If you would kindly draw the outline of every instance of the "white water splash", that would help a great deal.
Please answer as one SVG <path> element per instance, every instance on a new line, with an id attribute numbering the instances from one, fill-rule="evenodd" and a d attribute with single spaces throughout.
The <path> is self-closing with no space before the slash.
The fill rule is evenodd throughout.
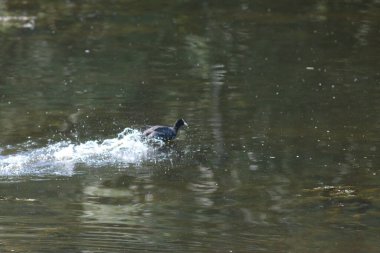
<path id="1" fill-rule="evenodd" d="M 0 176 L 14 176 L 31 175 L 35 174 L 40 175 L 64 175 L 69 176 L 73 174 L 75 165 L 80 163 L 92 166 L 101 166 L 105 165 L 120 166 L 127 166 L 130 164 L 137 164 L 147 159 L 149 154 L 153 153 L 155 148 L 142 138 L 141 132 L 137 130 L 126 128 L 123 132 L 119 133 L 117 138 L 109 139 L 102 141 L 88 141 L 84 143 L 76 144 L 67 141 L 63 141 L 40 148 L 30 150 L 8 155 L 1 155 L 0 149 Z"/>

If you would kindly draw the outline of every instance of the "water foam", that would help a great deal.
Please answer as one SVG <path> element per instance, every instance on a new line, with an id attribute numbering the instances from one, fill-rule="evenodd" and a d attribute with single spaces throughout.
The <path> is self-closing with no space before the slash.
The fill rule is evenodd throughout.
<path id="1" fill-rule="evenodd" d="M 63 141 L 51 144 L 41 148 L 28 149 L 27 151 L 17 152 L 15 154 L 1 155 L 0 149 L 0 176 L 16 176 L 36 174 L 39 175 L 62 175 L 69 176 L 74 173 L 75 165 L 82 163 L 91 166 L 102 166 L 106 165 L 119 166 L 127 166 L 130 164 L 138 164 L 147 159 L 149 155 L 155 150 L 154 146 L 143 139 L 141 133 L 137 130 L 127 128 L 118 134 L 117 138 L 110 139 L 106 139 L 102 141 L 89 141 L 77 144 L 69 141 Z M 157 144 L 162 145 L 162 143 Z"/>

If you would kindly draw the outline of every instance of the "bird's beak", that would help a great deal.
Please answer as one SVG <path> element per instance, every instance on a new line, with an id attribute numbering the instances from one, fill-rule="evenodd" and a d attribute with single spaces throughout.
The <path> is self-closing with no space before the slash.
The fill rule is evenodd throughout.
<path id="1" fill-rule="evenodd" d="M 185 122 L 184 120 L 184 124 L 187 128 L 188 126 L 187 122 Z"/>

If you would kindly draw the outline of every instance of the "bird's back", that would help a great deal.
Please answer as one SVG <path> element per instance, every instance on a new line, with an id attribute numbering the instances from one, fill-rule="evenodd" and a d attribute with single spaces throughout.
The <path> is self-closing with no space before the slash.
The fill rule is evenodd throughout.
<path id="1" fill-rule="evenodd" d="M 172 127 L 162 126 L 155 126 L 148 129 L 143 132 L 143 135 L 148 137 L 161 139 L 166 140 L 170 140 L 175 138 L 176 136 L 176 132 Z"/>

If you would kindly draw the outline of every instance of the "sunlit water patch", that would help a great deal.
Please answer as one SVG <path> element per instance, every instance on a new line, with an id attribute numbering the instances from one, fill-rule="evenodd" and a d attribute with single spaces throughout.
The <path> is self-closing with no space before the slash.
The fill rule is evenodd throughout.
<path id="1" fill-rule="evenodd" d="M 12 154 L 4 155 L 5 149 L 0 150 L 0 176 L 42 175 L 64 175 L 69 176 L 74 173 L 75 165 L 80 164 L 97 167 L 107 165 L 123 167 L 133 164 L 138 164 L 153 157 L 157 150 L 157 147 L 161 147 L 164 143 L 157 141 L 149 141 L 143 138 L 141 133 L 137 130 L 126 128 L 115 138 L 96 141 L 91 140 L 83 143 L 74 143 L 70 141 L 62 141 L 45 146 L 41 148 L 29 148 L 25 151 L 16 152 Z"/>

